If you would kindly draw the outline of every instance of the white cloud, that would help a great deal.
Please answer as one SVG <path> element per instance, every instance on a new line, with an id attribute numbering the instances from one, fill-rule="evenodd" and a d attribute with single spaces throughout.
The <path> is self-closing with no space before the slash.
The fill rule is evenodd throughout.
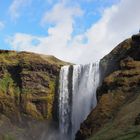
<path id="1" fill-rule="evenodd" d="M 139 19 L 140 7 L 139 9 L 140 2 L 139 0 L 135 0 L 135 2 L 131 0 L 121 0 L 120 3 L 109 8 L 105 9 L 100 20 L 92 25 L 85 33 L 80 35 L 72 36 L 73 30 L 74 32 L 73 25 L 75 21 L 74 18 L 76 16 L 80 16 L 82 12 L 81 12 L 80 8 L 74 7 L 68 7 L 63 3 L 56 4 L 51 11 L 45 14 L 41 22 L 44 27 L 46 23 L 53 23 L 54 26 L 48 29 L 48 36 L 42 37 L 35 36 L 19 33 L 14 36 L 10 41 L 11 45 L 16 49 L 18 46 L 18 49 L 31 51 L 48 54 L 52 54 L 59 58 L 69 61 L 77 63 L 84 63 L 93 62 L 101 58 L 115 47 L 119 43 L 128 37 L 130 37 L 133 33 L 137 33 L 140 27 L 140 17 Z M 33 45 L 31 42 L 35 39 L 39 41 L 38 45 Z"/>
<path id="2" fill-rule="evenodd" d="M 13 37 L 8 37 L 6 40 L 6 42 L 10 43 L 14 48 L 14 49 L 19 50 L 21 49 L 27 51 L 25 50 L 31 51 L 33 51 L 31 50 L 35 48 L 34 47 L 32 43 L 33 40 L 40 40 L 40 38 L 35 36 L 30 35 L 21 33 L 16 33 L 13 39 Z"/>
<path id="3" fill-rule="evenodd" d="M 46 22 L 53 24 L 54 26 L 49 28 L 48 31 L 48 36 L 44 37 L 40 37 L 24 34 L 20 33 L 14 34 L 16 35 L 12 38 L 9 38 L 8 40 L 11 45 L 12 45 L 14 49 L 18 49 L 32 51 L 40 53 L 52 54 L 62 59 L 71 60 L 69 59 L 73 54 L 73 50 L 71 47 L 68 47 L 68 42 L 72 39 L 73 27 L 74 21 L 74 17 L 81 16 L 82 14 L 82 10 L 78 7 L 69 7 L 64 4 L 66 3 L 59 3 L 55 5 L 54 6 L 50 12 L 45 13 L 41 21 L 41 24 L 45 26 Z M 31 43 L 33 39 L 37 39 L 41 42 L 38 45 L 34 46 Z M 77 51 L 77 48 L 73 49 Z M 80 53 L 79 49 L 77 53 Z"/>
<path id="4" fill-rule="evenodd" d="M 82 10 L 78 7 L 69 7 L 65 5 L 65 2 L 60 2 L 62 3 L 59 3 L 55 5 L 54 6 L 49 12 L 47 11 L 44 15 L 41 21 L 42 26 L 43 25 L 47 23 L 48 21 L 48 23 L 61 24 L 65 24 L 66 22 L 70 24 L 73 24 L 71 23 L 75 20 L 73 18 L 76 16 L 81 16 L 82 14 Z"/>
<path id="5" fill-rule="evenodd" d="M 1 30 L 5 27 L 4 23 L 0 21 L 0 30 Z"/>
<path id="6" fill-rule="evenodd" d="M 12 19 L 15 20 L 20 17 L 21 13 L 21 9 L 25 7 L 30 4 L 31 0 L 13 0 L 13 1 L 9 8 L 9 13 Z"/>
<path id="7" fill-rule="evenodd" d="M 95 24 L 93 24 L 91 28 L 87 30 L 87 31 L 85 34 L 89 40 L 87 45 L 88 45 L 89 48 L 87 49 L 86 53 L 84 52 L 81 56 L 83 59 L 82 55 L 89 56 L 90 60 L 89 61 L 91 61 L 102 58 L 105 54 L 109 53 L 116 45 L 125 39 L 131 36 L 132 34 L 137 33 L 140 27 L 140 17 L 139 19 L 140 7 L 139 9 L 140 2 L 139 0 L 135 0 L 135 2 L 130 0 L 121 0 L 120 3 L 109 8 L 104 11 L 101 19 Z M 84 59 L 83 61 L 87 61 L 89 60 Z"/>

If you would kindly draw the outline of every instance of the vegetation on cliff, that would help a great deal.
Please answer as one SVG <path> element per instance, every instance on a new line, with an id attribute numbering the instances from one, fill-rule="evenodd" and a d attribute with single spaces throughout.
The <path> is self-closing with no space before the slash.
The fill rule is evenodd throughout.
<path id="1" fill-rule="evenodd" d="M 76 136 L 76 140 L 84 140 L 89 138 L 89 140 L 136 140 L 140 139 L 140 112 L 139 108 L 140 104 L 140 34 L 132 36 L 133 37 L 126 40 L 117 46 L 111 53 L 104 57 L 101 61 L 101 67 L 102 77 L 103 81 L 97 92 L 98 103 L 96 108 L 92 111 L 85 121 L 83 122 L 79 131 Z"/>
<path id="2" fill-rule="evenodd" d="M 56 82 L 59 75 L 59 71 L 61 66 L 66 64 L 66 63 L 52 56 L 48 56 L 31 53 L 23 52 L 8 51 L 0 50 L 0 139 L 11 140 L 13 136 L 7 132 L 15 129 L 12 128 L 17 128 L 15 130 L 16 133 L 22 133 L 20 129 L 27 125 L 29 121 L 39 120 L 41 121 L 46 120 L 50 120 L 54 117 L 53 110 L 55 102 L 54 103 L 55 95 Z M 6 131 L 5 126 L 9 127 Z M 10 126 L 11 126 L 11 129 L 9 130 Z"/>

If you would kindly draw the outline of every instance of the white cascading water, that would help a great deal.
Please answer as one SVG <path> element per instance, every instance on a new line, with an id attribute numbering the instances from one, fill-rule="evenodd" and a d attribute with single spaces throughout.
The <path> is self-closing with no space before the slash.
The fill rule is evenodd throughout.
<path id="1" fill-rule="evenodd" d="M 65 66 L 63 67 L 62 67 L 60 72 L 59 87 L 59 129 L 61 133 L 62 134 L 64 135 L 68 133 L 68 131 L 70 128 L 70 113 L 71 109 L 70 111 L 69 97 L 68 82 L 69 66 Z"/>
<path id="2" fill-rule="evenodd" d="M 71 66 L 66 66 L 62 67 L 60 72 L 59 101 L 59 127 L 61 134 L 69 136 L 68 137 L 64 139 L 62 140 L 68 140 L 68 138 L 69 137 L 72 140 L 74 140 L 76 132 L 79 130 L 80 126 L 81 123 L 85 120 L 87 116 L 90 112 L 96 105 L 97 104 L 96 97 L 96 90 L 99 84 L 99 64 L 97 63 L 92 63 L 94 64 L 80 65 L 75 65 L 73 66 L 72 75 L 72 80 L 69 80 L 69 67 Z M 71 84 L 72 92 L 70 96 L 70 94 L 69 84 Z M 72 133 L 70 135 L 66 135 L 70 132 Z M 70 100 L 72 101 L 70 105 Z"/>

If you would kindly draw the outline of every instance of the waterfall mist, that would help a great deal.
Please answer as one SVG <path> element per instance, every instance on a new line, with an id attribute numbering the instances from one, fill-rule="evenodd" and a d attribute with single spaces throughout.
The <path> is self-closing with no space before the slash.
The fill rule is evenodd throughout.
<path id="1" fill-rule="evenodd" d="M 76 132 L 80 129 L 80 124 L 85 120 L 87 116 L 90 112 L 96 105 L 97 104 L 96 97 L 96 90 L 99 84 L 99 64 L 97 63 L 91 63 L 93 64 L 81 65 L 65 66 L 61 68 L 60 74 L 59 87 L 59 129 L 61 136 L 63 140 L 74 140 Z"/>

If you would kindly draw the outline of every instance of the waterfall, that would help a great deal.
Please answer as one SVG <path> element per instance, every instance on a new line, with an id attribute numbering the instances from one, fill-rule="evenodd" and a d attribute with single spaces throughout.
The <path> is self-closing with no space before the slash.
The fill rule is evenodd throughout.
<path id="1" fill-rule="evenodd" d="M 69 76 L 71 72 L 70 70 L 70 66 L 66 66 L 62 67 L 60 72 L 59 89 L 59 125 L 60 133 L 66 136 L 63 140 L 68 140 L 70 137 L 70 140 L 74 140 L 76 132 L 80 129 L 80 124 L 85 120 L 87 116 L 90 112 L 96 105 L 97 104 L 96 97 L 96 90 L 99 83 L 99 64 L 97 63 L 92 63 L 94 64 L 80 65 L 73 65 L 72 68 L 72 72 L 71 77 Z"/>
<path id="2" fill-rule="evenodd" d="M 62 134 L 67 134 L 70 128 L 70 119 L 71 121 L 70 115 L 71 117 L 70 113 L 71 109 L 70 111 L 71 106 L 70 108 L 70 101 L 69 103 L 70 97 L 69 99 L 70 95 L 69 97 L 68 82 L 69 66 L 65 66 L 63 67 L 62 67 L 60 72 L 59 93 L 59 129 Z"/>

